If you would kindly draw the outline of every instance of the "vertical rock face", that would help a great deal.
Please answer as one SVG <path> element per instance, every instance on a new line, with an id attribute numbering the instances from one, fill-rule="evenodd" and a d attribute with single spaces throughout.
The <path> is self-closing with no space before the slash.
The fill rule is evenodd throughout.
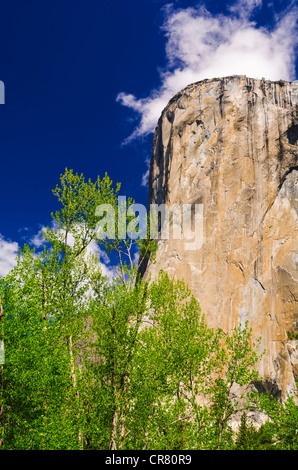
<path id="1" fill-rule="evenodd" d="M 161 268 L 178 278 L 185 280 L 198 300 L 210 326 L 219 326 L 228 331 L 248 320 L 255 338 L 262 336 L 262 349 L 267 351 L 258 367 L 268 387 L 275 393 L 284 396 L 293 391 L 298 377 L 298 341 L 292 338 L 298 328 L 298 82 L 273 82 L 248 78 L 243 76 L 233 76 L 220 79 L 205 80 L 188 86 L 172 99 L 162 113 L 154 137 L 149 180 L 149 204 L 203 204 L 203 243 L 198 249 L 187 249 L 183 239 L 177 240 L 170 235 L 169 240 L 160 240 L 156 263 L 147 265 L 144 277 L 155 276 Z"/>

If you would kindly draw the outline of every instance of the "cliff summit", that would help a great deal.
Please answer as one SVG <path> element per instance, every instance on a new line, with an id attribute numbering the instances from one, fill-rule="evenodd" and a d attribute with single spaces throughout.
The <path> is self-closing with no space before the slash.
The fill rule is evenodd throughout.
<path id="1" fill-rule="evenodd" d="M 262 336 L 261 348 L 266 350 L 259 367 L 265 381 L 264 385 L 270 392 L 283 397 L 294 391 L 298 373 L 298 223 L 298 82 L 270 81 L 239 76 L 204 80 L 190 85 L 173 97 L 162 113 L 154 135 L 149 181 L 149 204 L 203 204 L 203 244 L 198 250 L 186 250 L 183 240 L 171 239 L 158 241 L 157 263 L 149 263 L 144 274 L 145 279 L 151 273 L 154 278 L 161 269 L 178 278 L 185 280 L 198 300 L 210 326 L 221 327 L 229 331 L 248 320 L 255 338 Z"/>

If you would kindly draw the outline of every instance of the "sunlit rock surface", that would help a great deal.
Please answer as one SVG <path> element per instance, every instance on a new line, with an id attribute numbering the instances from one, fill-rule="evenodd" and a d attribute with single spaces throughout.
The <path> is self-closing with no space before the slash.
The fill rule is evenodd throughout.
<path id="1" fill-rule="evenodd" d="M 259 366 L 266 387 L 278 395 L 286 396 L 287 392 L 292 393 L 298 376 L 298 343 L 293 336 L 298 328 L 298 82 L 273 82 L 248 78 L 241 75 L 201 81 L 188 86 L 172 99 L 162 113 L 154 137 L 149 180 L 149 204 L 203 204 L 203 243 L 199 249 L 186 249 L 185 240 L 168 239 L 159 241 L 156 263 L 147 265 L 144 277 L 155 276 L 161 268 L 178 278 L 185 280 L 198 300 L 210 326 L 219 326 L 228 331 L 248 320 L 255 338 L 262 336 L 261 350 L 267 350 Z"/>

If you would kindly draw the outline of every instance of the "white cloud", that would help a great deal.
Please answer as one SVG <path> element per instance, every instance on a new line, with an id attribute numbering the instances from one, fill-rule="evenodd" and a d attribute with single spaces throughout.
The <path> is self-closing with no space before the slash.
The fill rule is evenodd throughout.
<path id="1" fill-rule="evenodd" d="M 100 266 L 102 274 L 102 275 L 106 276 L 109 280 L 112 280 L 115 275 L 114 271 L 113 270 L 109 265 L 110 264 L 110 260 L 106 252 L 99 247 L 95 240 L 92 240 L 86 249 L 86 255 L 90 254 L 97 255 L 98 259 L 100 262 Z"/>
<path id="2" fill-rule="evenodd" d="M 3 235 L 0 234 L 0 277 L 5 276 L 16 264 L 16 260 L 20 248 L 18 242 L 9 241 L 4 239 Z M 109 267 L 110 262 L 109 258 L 105 251 L 101 249 L 99 245 L 93 240 L 92 240 L 87 247 L 85 253 L 86 259 L 89 254 L 97 255 L 100 263 L 101 270 L 103 275 L 107 276 L 110 280 L 116 275 L 110 265 Z M 46 232 L 46 227 L 42 227 L 30 240 L 30 244 L 37 248 L 41 248 L 46 242 L 42 232 Z M 74 238 L 72 234 L 69 234 L 68 239 L 68 244 L 73 247 L 74 244 Z M 55 229 L 54 225 L 52 228 Z"/>
<path id="3" fill-rule="evenodd" d="M 150 159 L 147 158 L 145 161 L 147 167 L 146 171 L 142 176 L 141 186 L 145 186 L 144 187 L 148 186 L 149 179 L 150 163 Z"/>
<path id="4" fill-rule="evenodd" d="M 4 239 L 2 235 L 0 233 L 0 277 L 5 276 L 16 264 L 16 258 L 18 254 L 19 246 L 17 242 L 8 241 Z"/>
<path id="5" fill-rule="evenodd" d="M 30 242 L 35 248 L 39 248 L 46 243 L 45 239 L 43 235 L 43 232 L 46 231 L 46 227 L 42 227 L 38 232 L 38 233 L 31 238 Z"/>
<path id="6" fill-rule="evenodd" d="M 139 251 L 135 252 L 135 253 L 133 257 L 133 264 L 137 267 L 139 262 L 140 256 L 140 252 Z"/>
<path id="7" fill-rule="evenodd" d="M 232 12 L 237 13 L 239 16 L 249 18 L 252 12 L 257 8 L 262 6 L 263 0 L 239 0 L 234 3 L 234 4 L 230 6 L 229 10 Z"/>
<path id="8" fill-rule="evenodd" d="M 84 254 L 87 260 L 88 255 L 92 254 L 93 255 L 97 255 L 98 259 L 100 263 L 101 270 L 103 275 L 109 277 L 107 278 L 112 279 L 114 275 L 113 269 L 109 266 L 110 262 L 109 258 L 105 251 L 103 251 L 95 241 L 96 240 L 92 240 L 85 249 Z M 44 237 L 43 232 L 46 232 L 46 227 L 43 227 L 31 238 L 30 243 L 37 248 L 42 247 L 46 242 Z M 67 244 L 74 247 L 75 239 L 72 233 L 69 233 L 67 239 Z M 53 223 L 51 228 L 55 231 L 59 230 L 57 224 Z M 59 232 L 63 234 L 66 233 L 62 230 Z"/>
<path id="9" fill-rule="evenodd" d="M 138 137 L 147 135 L 153 132 L 163 109 L 175 94 L 189 84 L 203 79 L 233 75 L 246 75 L 253 78 L 265 78 L 271 80 L 295 80 L 295 49 L 297 42 L 296 24 L 298 15 L 298 8 L 294 4 L 275 20 L 273 28 L 258 27 L 254 22 L 250 21 L 253 12 L 262 5 L 262 0 L 239 0 L 231 6 L 229 15 L 221 15 L 212 16 L 204 7 L 180 9 L 176 10 L 171 6 L 167 9 L 166 19 L 162 27 L 166 38 L 167 69 L 161 73 L 161 84 L 159 89 L 153 90 L 147 98 L 138 99 L 132 94 L 122 92 L 118 94 L 117 101 L 136 112 L 140 117 L 139 125 L 127 139 L 126 143 Z"/>

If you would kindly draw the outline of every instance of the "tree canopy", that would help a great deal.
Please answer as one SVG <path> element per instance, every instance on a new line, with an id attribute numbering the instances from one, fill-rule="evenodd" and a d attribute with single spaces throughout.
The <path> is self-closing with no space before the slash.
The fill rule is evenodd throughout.
<path id="1" fill-rule="evenodd" d="M 108 203 L 119 214 L 117 206 L 120 184 L 114 185 L 107 175 L 93 182 L 66 169 L 53 192 L 62 208 L 52 215 L 53 223 L 44 233 L 45 243 L 40 252 L 25 245 L 19 254 L 16 265 L 0 282 L 0 333 L 5 345 L 5 361 L 0 370 L 0 446 L 4 449 L 55 449 L 59 450 L 82 449 L 240 449 L 266 446 L 290 449 L 297 448 L 297 407 L 292 399 L 285 405 L 270 399 L 252 397 L 237 401 L 230 392 L 235 385 L 243 387 L 261 379 L 255 367 L 259 359 L 257 342 L 252 342 L 252 333 L 248 324 L 229 332 L 209 328 L 199 304 L 183 281 L 172 279 L 166 272 L 160 272 L 158 278 L 145 282 L 140 278 L 138 268 L 146 256 L 154 257 L 157 240 L 119 237 L 119 228 L 131 222 L 131 214 L 126 210 L 124 220 L 116 217 L 115 236 L 109 240 L 101 237 L 96 229 L 99 219 L 97 206 Z M 257 440 L 243 417 L 238 440 L 232 430 L 231 418 L 237 414 L 244 413 L 253 406 L 265 410 L 272 419 Z M 114 277 L 105 276 L 101 259 L 102 253 L 115 256 Z M 134 262 L 134 252 L 137 248 L 139 254 L 139 266 Z M 127 198 L 127 208 L 134 202 Z"/>

